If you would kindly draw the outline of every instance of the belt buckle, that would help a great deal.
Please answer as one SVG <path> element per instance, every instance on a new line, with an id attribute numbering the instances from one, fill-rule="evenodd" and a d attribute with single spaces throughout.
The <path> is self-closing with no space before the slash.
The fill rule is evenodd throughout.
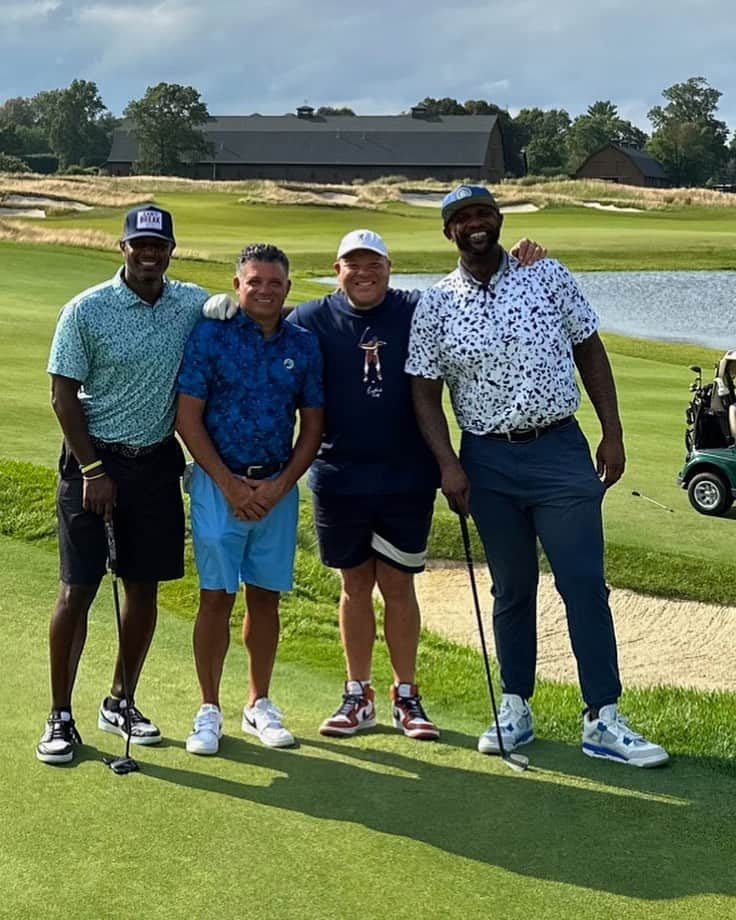
<path id="1" fill-rule="evenodd" d="M 251 478 L 255 472 L 263 469 L 263 465 L 251 465 L 246 468 L 245 474 L 246 478 Z"/>

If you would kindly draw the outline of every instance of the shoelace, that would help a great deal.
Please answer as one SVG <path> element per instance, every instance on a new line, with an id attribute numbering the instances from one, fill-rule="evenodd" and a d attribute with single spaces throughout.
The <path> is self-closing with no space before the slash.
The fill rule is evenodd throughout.
<path id="1" fill-rule="evenodd" d="M 632 741 L 637 742 L 645 741 L 644 736 L 631 728 L 626 717 L 617 712 L 615 724 L 622 729 L 626 735 L 631 738 Z"/>
<path id="2" fill-rule="evenodd" d="M 417 720 L 428 721 L 426 714 L 421 704 L 421 696 L 411 696 L 409 697 L 398 697 L 396 703 L 404 708 L 408 712 L 411 721 Z"/>
<path id="3" fill-rule="evenodd" d="M 205 713 L 207 714 L 195 716 L 193 730 L 196 732 L 203 730 L 217 732 L 219 725 L 219 721 L 216 714 L 212 713 Z"/>
<path id="4" fill-rule="evenodd" d="M 258 722 L 259 719 L 264 719 L 266 728 L 283 728 L 281 721 L 283 717 L 283 712 L 274 704 L 270 702 L 264 709 L 256 709 L 255 721 Z"/>
<path id="5" fill-rule="evenodd" d="M 336 716 L 341 715 L 347 716 L 353 708 L 358 707 L 363 701 L 363 697 L 357 694 L 344 693 L 343 696 L 343 702 L 334 715 Z"/>
<path id="6" fill-rule="evenodd" d="M 65 740 L 70 740 L 76 743 L 83 744 L 82 740 L 76 728 L 73 720 L 53 719 L 49 721 L 51 725 L 51 733 L 48 741 Z"/>

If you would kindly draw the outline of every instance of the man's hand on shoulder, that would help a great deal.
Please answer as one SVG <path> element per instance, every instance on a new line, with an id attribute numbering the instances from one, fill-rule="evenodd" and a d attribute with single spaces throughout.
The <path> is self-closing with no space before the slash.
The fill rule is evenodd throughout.
<path id="1" fill-rule="evenodd" d="M 203 306 L 202 312 L 204 317 L 213 319 L 222 320 L 230 319 L 235 316 L 239 309 L 239 303 L 225 293 L 211 295 Z"/>
<path id="2" fill-rule="evenodd" d="M 547 257 L 548 250 L 535 241 L 524 238 L 519 241 L 510 249 L 509 254 L 519 262 L 523 266 L 527 267 L 532 265 L 538 261 Z"/>

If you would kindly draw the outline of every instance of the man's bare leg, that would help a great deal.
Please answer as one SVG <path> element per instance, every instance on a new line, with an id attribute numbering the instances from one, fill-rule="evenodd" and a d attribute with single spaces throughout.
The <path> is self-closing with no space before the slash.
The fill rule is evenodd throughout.
<path id="1" fill-rule="evenodd" d="M 193 649 L 202 702 L 220 707 L 219 691 L 224 664 L 230 641 L 230 617 L 235 598 L 235 594 L 220 590 L 201 589 L 200 594 L 200 603 L 193 631 Z"/>
<path id="2" fill-rule="evenodd" d="M 248 705 L 252 706 L 258 698 L 268 697 L 278 643 L 280 623 L 279 618 L 279 592 L 267 590 L 247 583 L 245 590 L 246 614 L 243 625 L 243 641 L 249 655 L 249 696 Z"/>
<path id="3" fill-rule="evenodd" d="M 420 614 L 414 587 L 414 577 L 412 573 L 402 571 L 380 560 L 376 560 L 376 578 L 385 606 L 384 630 L 395 682 L 415 684 L 416 658 L 420 627 Z"/>
<path id="4" fill-rule="evenodd" d="M 51 686 L 52 708 L 56 710 L 70 710 L 72 693 L 80 659 L 86 639 L 87 631 L 88 612 L 97 591 L 99 585 L 69 585 L 62 582 L 49 625 L 50 678 Z"/>
<path id="5" fill-rule="evenodd" d="M 349 680 L 369 681 L 371 676 L 372 654 L 376 631 L 375 613 L 373 603 L 373 589 L 376 582 L 376 559 L 370 559 L 358 566 L 341 570 L 342 586 L 339 608 L 339 622 Z"/>

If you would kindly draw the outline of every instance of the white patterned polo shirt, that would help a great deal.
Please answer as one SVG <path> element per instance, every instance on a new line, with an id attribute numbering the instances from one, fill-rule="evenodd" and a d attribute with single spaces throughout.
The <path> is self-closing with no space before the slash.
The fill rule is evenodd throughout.
<path id="1" fill-rule="evenodd" d="M 47 369 L 50 374 L 65 376 L 83 383 L 79 395 L 86 417 L 89 433 L 98 439 L 141 447 L 157 443 L 172 434 L 175 414 L 175 382 L 187 338 L 199 318 L 208 293 L 198 285 L 165 279 L 162 294 L 153 306 L 144 302 L 123 282 L 121 269 L 111 280 L 84 291 L 68 303 L 61 311 L 53 340 Z"/>
<path id="2" fill-rule="evenodd" d="M 446 381 L 460 429 L 478 435 L 544 427 L 576 412 L 581 399 L 575 378 L 573 348 L 597 332 L 599 321 L 568 270 L 554 259 L 544 259 L 527 268 L 505 255 L 498 272 L 486 286 L 474 279 L 462 265 L 423 294 L 414 314 L 405 369 L 410 375 Z"/>

